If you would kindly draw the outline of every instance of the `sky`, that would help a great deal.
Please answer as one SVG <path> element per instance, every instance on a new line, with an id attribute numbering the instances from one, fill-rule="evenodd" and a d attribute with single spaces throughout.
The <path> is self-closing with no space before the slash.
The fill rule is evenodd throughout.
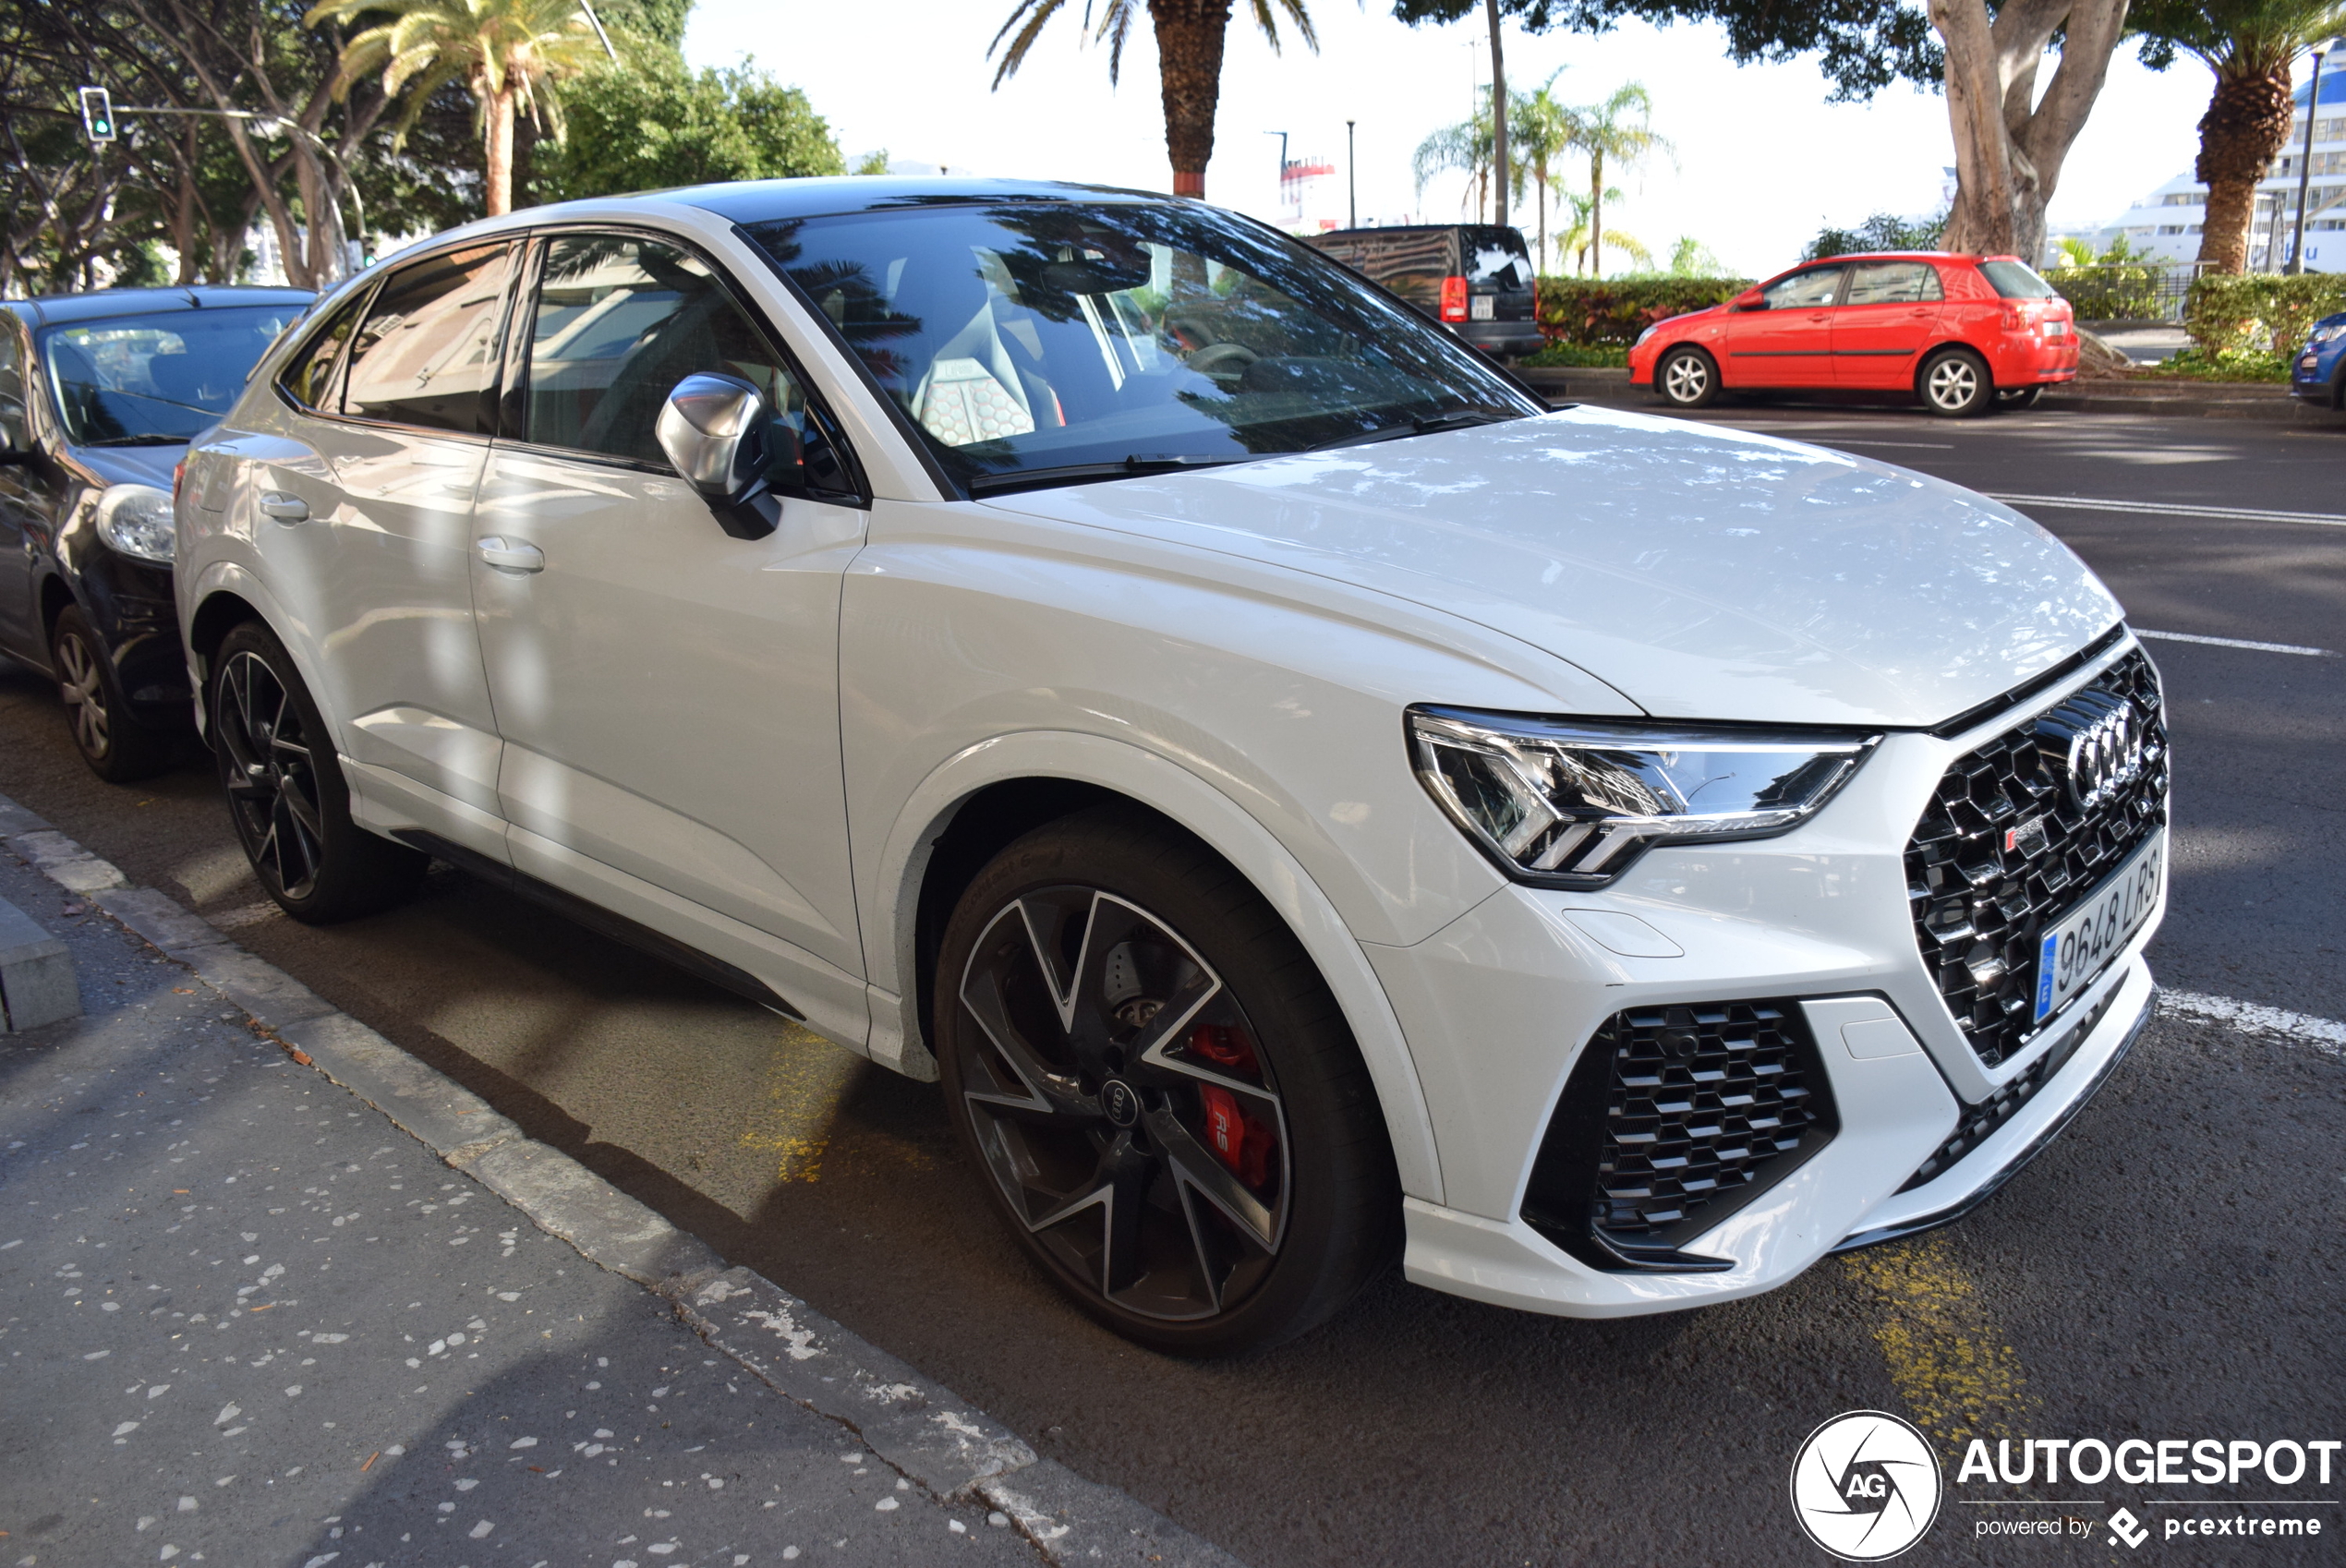
<path id="1" fill-rule="evenodd" d="M 1825 223 L 1852 227 L 1875 211 L 1918 216 L 1938 209 L 1954 156 L 1941 97 L 1898 85 L 1863 104 L 1830 104 L 1831 86 L 1809 62 L 1735 66 L 1715 27 L 1633 24 L 1601 36 L 1506 32 L 1509 86 L 1528 90 L 1561 68 L 1554 91 L 1566 103 L 1598 102 L 1626 81 L 1642 82 L 1654 99 L 1653 127 L 1673 142 L 1675 154 L 1608 177 L 1626 197 L 1606 218 L 1665 256 L 1680 235 L 1692 235 L 1734 272 L 1764 277 L 1789 263 Z M 697 0 L 685 48 L 696 66 L 751 61 L 806 92 L 851 158 L 884 148 L 901 169 L 1073 180 L 1169 189 L 1154 42 L 1143 14 L 1127 46 L 1119 87 L 1108 84 L 1107 52 L 1082 35 L 1082 6 L 1070 0 L 1015 77 L 993 92 L 987 46 L 1013 0 L 869 0 L 845 6 L 794 0 Z M 1450 221 L 1460 215 L 1461 178 L 1413 187 L 1410 154 L 1429 131 L 1466 118 L 1490 66 L 1480 22 L 1410 30 L 1380 1 L 1316 0 L 1317 54 L 1289 35 L 1276 54 L 1249 21 L 1232 20 L 1207 199 L 1293 226 L 1278 191 L 1278 130 L 1288 131 L 1289 157 L 1334 164 L 1335 175 L 1307 183 L 1302 223 L 1346 219 L 1346 120 L 1356 120 L 1354 160 L 1360 221 Z M 2191 165 L 2212 79 L 2204 66 L 2185 59 L 2162 74 L 2147 70 L 2123 49 L 2093 115 L 2068 158 L 2050 212 L 2056 229 L 2093 226 Z M 1536 212 L 1516 217 L 1530 235 Z"/>

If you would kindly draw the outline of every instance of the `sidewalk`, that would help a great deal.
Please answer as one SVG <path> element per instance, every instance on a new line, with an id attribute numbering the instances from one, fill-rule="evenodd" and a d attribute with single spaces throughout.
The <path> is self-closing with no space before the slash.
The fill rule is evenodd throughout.
<path id="1" fill-rule="evenodd" d="M 1235 1564 L 1128 1498 L 1041 1460 L 998 1424 L 600 1184 L 474 1100 L 239 950 L 160 895 L 105 884 L 113 870 L 0 801 L 0 895 L 71 948 L 86 1016 L 0 1038 L 0 1567 L 176 1563 L 490 1567 L 1094 1562 Z M 176 959 L 116 923 L 109 910 L 165 938 L 174 911 L 192 943 Z M 365 1099 L 326 1075 L 375 1079 Z"/>

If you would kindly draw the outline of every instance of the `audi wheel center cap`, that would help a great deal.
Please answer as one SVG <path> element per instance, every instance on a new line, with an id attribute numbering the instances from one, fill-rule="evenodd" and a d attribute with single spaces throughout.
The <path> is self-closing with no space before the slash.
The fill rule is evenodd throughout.
<path id="1" fill-rule="evenodd" d="M 1099 1097 L 1102 1107 L 1110 1121 L 1119 1128 L 1131 1128 L 1140 1118 L 1143 1107 L 1139 1093 L 1121 1079 L 1110 1079 L 1102 1087 Z"/>
<path id="2" fill-rule="evenodd" d="M 1792 1467 L 1791 1492 L 1795 1514 L 1805 1533 L 1822 1550 L 1846 1562 L 1880 1562 L 1902 1553 L 1929 1531 L 1942 1502 L 1943 1485 L 1938 1459 L 1920 1429 L 1898 1417 L 1874 1411 L 1856 1411 L 1835 1417 L 1813 1430 L 1802 1446 Z"/>

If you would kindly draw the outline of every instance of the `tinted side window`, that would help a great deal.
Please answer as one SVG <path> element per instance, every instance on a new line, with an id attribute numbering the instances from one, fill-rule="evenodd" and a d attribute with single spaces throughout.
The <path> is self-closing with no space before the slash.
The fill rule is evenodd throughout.
<path id="1" fill-rule="evenodd" d="M 1922 262 L 1863 263 L 1855 269 L 1845 304 L 1852 306 L 1937 302 L 1943 296 L 1936 268 Z"/>
<path id="2" fill-rule="evenodd" d="M 331 381 L 342 350 L 366 302 L 367 291 L 362 290 L 357 297 L 345 303 L 294 353 L 279 375 L 278 385 L 296 404 L 311 411 L 333 407 Z"/>
<path id="3" fill-rule="evenodd" d="M 688 374 L 706 371 L 732 375 L 758 386 L 780 418 L 799 432 L 811 483 L 835 492 L 853 488 L 840 464 L 836 437 L 809 402 L 784 357 L 732 299 L 707 262 L 679 247 L 631 235 L 571 235 L 550 242 L 530 320 L 527 379 L 522 416 L 523 440 L 668 467 L 654 429 L 669 392 Z"/>
<path id="4" fill-rule="evenodd" d="M 2060 297 L 2058 291 L 2025 263 L 2014 260 L 1990 260 L 1980 264 L 1979 270 L 1999 295 L 2007 298 L 2030 298 L 2040 299 Z"/>
<path id="5" fill-rule="evenodd" d="M 1532 287 L 1532 270 L 1525 242 L 1516 230 L 1486 224 L 1459 231 L 1465 272 L 1470 283 L 1506 290 L 1523 290 Z"/>
<path id="6" fill-rule="evenodd" d="M 1793 274 L 1769 286 L 1764 292 L 1769 309 L 1814 308 L 1832 306 L 1846 267 L 1833 266 L 1814 269 Z"/>
<path id="7" fill-rule="evenodd" d="M 490 434 L 502 294 L 510 269 L 510 247 L 501 243 L 427 258 L 391 275 L 380 288 L 351 349 L 342 398 L 345 414 L 442 431 Z"/>

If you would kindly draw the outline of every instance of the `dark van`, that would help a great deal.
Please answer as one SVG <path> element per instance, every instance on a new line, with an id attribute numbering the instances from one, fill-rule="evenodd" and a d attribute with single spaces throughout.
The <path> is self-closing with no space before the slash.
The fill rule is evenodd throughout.
<path id="1" fill-rule="evenodd" d="M 1311 244 L 1420 308 L 1471 345 L 1495 358 L 1514 358 L 1537 351 L 1545 342 L 1537 323 L 1534 272 L 1522 235 L 1510 226 L 1457 224 L 1403 226 L 1339 230 L 1308 236 Z"/>

